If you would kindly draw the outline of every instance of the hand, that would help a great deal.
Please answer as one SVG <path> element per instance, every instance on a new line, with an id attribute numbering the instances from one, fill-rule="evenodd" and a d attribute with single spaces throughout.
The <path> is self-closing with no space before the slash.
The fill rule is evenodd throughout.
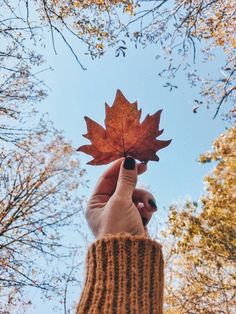
<path id="1" fill-rule="evenodd" d="M 136 189 L 137 175 L 146 171 L 147 165 L 143 163 L 136 164 L 134 159 L 130 157 L 126 157 L 118 160 L 101 176 L 89 201 L 86 211 L 86 218 L 91 229 L 94 235 L 97 239 L 102 237 L 107 234 L 114 234 L 122 232 L 126 232 L 135 235 L 148 235 L 146 226 L 153 214 L 153 212 L 157 210 L 156 204 L 152 194 L 142 189 Z"/>

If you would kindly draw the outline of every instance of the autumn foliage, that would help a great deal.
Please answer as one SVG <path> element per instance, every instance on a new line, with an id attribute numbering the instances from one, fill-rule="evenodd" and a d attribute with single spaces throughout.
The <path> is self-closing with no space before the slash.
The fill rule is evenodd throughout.
<path id="1" fill-rule="evenodd" d="M 234 108 L 235 84 L 235 23 L 234 19 L 235 13 L 234 4 L 232 0 L 204 1 L 197 0 L 193 1 L 178 0 L 172 1 L 142 1 L 120 0 L 109 1 L 105 0 L 74 1 L 60 0 L 25 1 L 0 0 L 2 11 L 0 15 L 0 37 L 1 41 L 0 68 L 3 74 L 0 79 L 0 114 L 16 114 L 20 112 L 5 105 L 5 98 L 16 105 L 19 100 L 23 103 L 28 100 L 42 100 L 46 95 L 44 83 L 38 75 L 43 69 L 44 58 L 40 51 L 46 47 L 44 32 L 47 31 L 51 37 L 53 50 L 57 53 L 57 39 L 61 38 L 65 45 L 82 68 L 85 69 L 77 52 L 77 45 L 70 45 L 73 39 L 84 44 L 86 54 L 94 58 L 104 55 L 108 50 L 113 49 L 116 57 L 125 56 L 128 49 L 133 43 L 136 48 L 155 44 L 157 48 L 157 73 L 163 80 L 163 86 L 171 90 L 178 88 L 177 75 L 180 69 L 184 71 L 192 87 L 200 86 L 200 96 L 194 100 L 194 109 L 204 104 L 208 107 L 216 106 L 216 116 L 226 101 Z M 216 76 L 201 73 L 199 67 L 195 66 L 196 61 L 202 61 L 208 64 L 218 56 L 219 47 L 224 53 L 224 58 L 220 59 L 220 65 Z M 232 117 L 233 113 L 231 109 L 228 116 Z"/>
<path id="2" fill-rule="evenodd" d="M 168 309 L 166 313 L 170 314 L 177 313 L 185 314 L 190 313 L 209 314 L 213 313 L 218 314 L 222 313 L 227 314 L 231 314 L 235 313 L 236 305 L 235 293 L 236 279 L 235 273 L 236 267 L 235 261 L 236 255 L 236 213 L 235 209 L 236 199 L 236 191 L 235 187 L 236 177 L 236 164 L 235 160 L 236 144 L 236 128 L 233 127 L 215 141 L 214 146 L 214 150 L 200 156 L 200 162 L 204 163 L 213 162 L 217 162 L 213 171 L 205 177 L 206 191 L 199 202 L 188 201 L 181 210 L 178 206 L 172 206 L 169 215 L 169 229 L 166 235 L 169 239 L 173 237 L 173 244 L 169 253 L 171 257 L 168 262 L 166 287 L 167 291 L 166 300 Z"/>
<path id="3" fill-rule="evenodd" d="M 149 160 L 157 161 L 160 159 L 156 155 L 157 151 L 169 145 L 171 141 L 170 140 L 166 141 L 157 140 L 156 137 L 160 136 L 163 132 L 163 130 L 159 130 L 159 128 L 161 110 L 152 115 L 147 115 L 143 122 L 140 123 L 141 111 L 137 109 L 137 103 L 129 103 L 120 90 L 118 90 L 113 104 L 110 108 L 106 103 L 106 110 L 105 129 L 94 121 L 87 117 L 85 118 L 87 125 L 88 133 L 83 136 L 90 140 L 92 144 L 79 147 L 78 150 L 94 156 L 94 159 L 88 163 L 94 165 L 100 165 L 109 163 L 121 157 L 129 155 L 138 160 L 147 162 Z"/>
<path id="4" fill-rule="evenodd" d="M 77 194 L 78 189 L 81 184 L 84 173 L 74 149 L 65 140 L 62 134 L 55 130 L 46 119 L 42 119 L 37 126 L 22 139 L 11 145 L 1 142 L 0 157 L 0 279 L 0 313 L 12 313 L 20 304 L 22 309 L 26 306 L 31 304 L 30 298 L 26 292 L 29 287 L 40 291 L 50 299 L 53 295 L 59 297 L 58 302 L 63 299 L 67 273 L 66 265 L 72 266 L 72 258 L 78 249 L 75 245 L 71 246 L 68 241 L 64 241 L 64 235 L 75 223 L 79 213 L 82 209 L 82 197 Z M 60 273 L 56 267 L 62 268 Z M 75 281 L 70 277 L 70 282 Z"/>

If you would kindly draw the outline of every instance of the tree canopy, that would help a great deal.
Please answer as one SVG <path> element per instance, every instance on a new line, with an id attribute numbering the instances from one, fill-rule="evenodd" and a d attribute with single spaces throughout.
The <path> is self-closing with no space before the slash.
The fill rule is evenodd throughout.
<path id="1" fill-rule="evenodd" d="M 2 47 L 0 53 L 0 67 L 3 74 L 0 84 L 1 113 L 14 114 L 15 109 L 2 104 L 3 98 L 15 103 L 19 100 L 39 100 L 45 97 L 45 89 L 37 73 L 42 70 L 43 56 L 37 52 L 37 47 L 45 47 L 45 33 L 50 32 L 53 47 L 55 52 L 57 51 L 57 37 L 61 38 L 83 69 L 86 67 L 80 62 L 80 54 L 78 49 L 70 44 L 72 36 L 85 44 L 86 51 L 92 58 L 100 57 L 109 49 L 115 48 L 115 56 L 125 56 L 130 41 L 137 47 L 145 47 L 151 44 L 157 45 L 157 59 L 164 58 L 167 63 L 167 67 L 160 69 L 159 74 L 163 79 L 166 87 L 171 90 L 177 87 L 175 78 L 179 70 L 183 70 L 186 74 L 191 86 L 199 86 L 201 90 L 200 98 L 195 100 L 195 108 L 200 106 L 204 103 L 207 106 L 215 105 L 215 117 L 224 103 L 230 104 L 230 109 L 223 110 L 224 114 L 229 113 L 229 117 L 234 116 L 235 78 L 235 26 L 234 22 L 235 8 L 231 0 L 203 1 L 198 0 L 190 1 L 179 0 L 133 1 L 126 0 L 102 1 L 81 1 L 47 0 L 21 1 L 1 0 L 0 29 Z M 224 55 L 224 61 L 219 65 L 217 77 L 200 72 L 196 63 L 197 59 L 209 64 L 221 51 Z M 36 70 L 38 66 L 40 70 Z"/>
<path id="2" fill-rule="evenodd" d="M 64 295 L 63 290 L 66 285 L 61 283 L 67 274 L 68 269 L 64 266 L 60 273 L 57 269 L 61 265 L 72 265 L 73 256 L 80 248 L 64 238 L 66 232 L 76 227 L 79 213 L 83 211 L 83 197 L 77 191 L 84 182 L 83 178 L 84 172 L 75 151 L 60 133 L 52 127 L 46 118 L 40 120 L 38 126 L 28 132 L 26 136 L 12 145 L 2 145 L 0 152 L 0 250 L 0 290 L 1 300 L 0 305 L 1 313 L 11 313 L 20 300 L 21 306 L 29 304 L 30 300 L 25 291 L 29 287 L 40 289 L 48 299 L 53 293 L 63 300 Z M 70 277 L 71 282 L 77 281 L 76 277 Z"/>
<path id="3" fill-rule="evenodd" d="M 235 312 L 236 306 L 235 292 L 236 278 L 235 274 L 236 260 L 235 252 L 236 242 L 236 216 L 235 212 L 236 196 L 235 184 L 236 176 L 236 128 L 233 127 L 215 141 L 212 152 L 208 152 L 200 156 L 200 162 L 204 163 L 212 162 L 216 162 L 216 165 L 211 173 L 205 177 L 206 191 L 199 202 L 187 202 L 182 209 L 172 205 L 169 216 L 169 229 L 166 235 L 174 237 L 174 244 L 171 250 L 169 264 L 171 269 L 167 283 L 167 301 L 168 309 L 167 313 L 221 313 L 230 314 Z"/>

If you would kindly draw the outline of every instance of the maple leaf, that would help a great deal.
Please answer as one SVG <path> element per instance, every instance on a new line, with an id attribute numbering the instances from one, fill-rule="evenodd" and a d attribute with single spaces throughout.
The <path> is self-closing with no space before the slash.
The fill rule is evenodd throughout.
<path id="1" fill-rule="evenodd" d="M 106 116 L 105 123 L 106 129 L 88 117 L 84 117 L 87 124 L 87 134 L 82 135 L 91 141 L 91 145 L 86 145 L 80 146 L 77 150 L 91 155 L 94 159 L 87 163 L 91 165 L 100 165 L 107 164 L 117 159 L 128 155 L 138 160 L 146 162 L 150 160 L 157 161 L 160 159 L 156 154 L 157 151 L 169 145 L 171 140 L 164 141 L 155 139 L 163 133 L 163 130 L 159 130 L 160 115 L 162 110 L 157 111 L 155 114 L 151 115 L 148 114 L 142 123 L 140 123 L 141 113 L 141 109 L 138 110 L 137 106 L 137 102 L 131 103 L 126 99 L 120 90 L 117 90 L 116 96 L 112 106 L 105 104 Z"/>

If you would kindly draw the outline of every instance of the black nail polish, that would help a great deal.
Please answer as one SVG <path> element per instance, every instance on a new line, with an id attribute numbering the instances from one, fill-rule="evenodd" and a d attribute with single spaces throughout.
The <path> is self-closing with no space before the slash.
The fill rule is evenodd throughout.
<path id="1" fill-rule="evenodd" d="M 128 170 L 133 170 L 135 167 L 135 160 L 131 157 L 126 157 L 124 163 L 124 168 Z"/>
<path id="2" fill-rule="evenodd" d="M 157 210 L 157 206 L 155 201 L 153 199 L 149 199 L 148 202 L 151 206 L 152 207 L 156 210 Z"/>
<path id="3" fill-rule="evenodd" d="M 141 216 L 142 222 L 144 227 L 145 226 L 148 224 L 148 219 L 144 217 Z"/>

